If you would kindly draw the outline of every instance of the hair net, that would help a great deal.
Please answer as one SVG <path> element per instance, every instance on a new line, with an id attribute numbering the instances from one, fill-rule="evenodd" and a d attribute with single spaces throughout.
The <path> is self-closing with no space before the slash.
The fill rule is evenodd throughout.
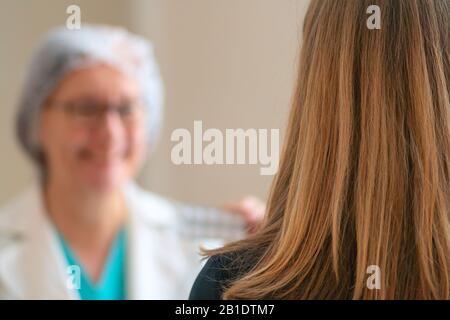
<path id="1" fill-rule="evenodd" d="M 153 50 L 151 45 L 148 41 L 121 28 L 116 27 L 89 25 L 84 25 L 80 30 L 71 30 L 61 27 L 51 31 L 42 39 L 33 54 L 25 75 L 24 83 L 19 100 L 17 119 L 17 134 L 21 144 L 34 160 L 42 162 L 43 156 L 38 139 L 38 118 L 44 103 L 62 78 L 72 71 L 95 64 L 105 63 L 135 77 L 140 85 L 143 94 L 142 98 L 149 112 L 147 127 L 149 145 L 151 150 L 156 143 L 159 133 L 162 120 L 163 104 L 163 87 L 157 64 L 153 55 Z"/>

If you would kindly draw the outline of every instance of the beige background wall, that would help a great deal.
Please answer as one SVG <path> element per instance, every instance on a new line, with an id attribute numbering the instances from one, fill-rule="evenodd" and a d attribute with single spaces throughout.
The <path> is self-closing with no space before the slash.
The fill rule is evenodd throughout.
<path id="1" fill-rule="evenodd" d="M 193 131 L 193 120 L 202 120 L 204 128 L 217 128 L 223 131 L 227 128 L 279 128 L 284 132 L 295 76 L 295 69 L 300 39 L 302 19 L 309 0 L 94 0 L 75 1 L 55 0 L 32 0 L 28 1 L 2 0 L 0 6 L 0 143 L 1 150 L 0 171 L 0 204 L 4 203 L 28 184 L 33 178 L 33 171 L 30 164 L 16 144 L 13 132 L 14 105 L 20 85 L 20 77 L 31 50 L 42 33 L 54 26 L 66 23 L 66 6 L 77 3 L 82 9 L 82 21 L 122 25 L 151 39 L 159 62 L 166 89 L 166 111 L 164 131 L 159 147 L 141 173 L 139 180 L 144 187 L 167 196 L 191 202 L 212 204 L 219 203 L 248 194 L 254 194 L 265 199 L 272 177 L 259 175 L 259 165 L 200 166 L 174 165 L 170 159 L 170 151 L 175 143 L 170 141 L 170 133 L 177 128 L 186 128 Z"/>

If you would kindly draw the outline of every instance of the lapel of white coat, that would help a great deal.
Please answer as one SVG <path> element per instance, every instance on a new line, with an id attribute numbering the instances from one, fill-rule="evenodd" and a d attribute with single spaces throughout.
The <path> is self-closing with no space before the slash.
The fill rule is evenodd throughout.
<path id="1" fill-rule="evenodd" d="M 174 243 L 177 243 L 171 235 L 171 223 L 173 227 L 173 209 L 170 205 L 159 198 L 141 190 L 135 184 L 130 184 L 126 189 L 126 195 L 130 213 L 128 223 L 128 287 L 129 299 L 173 299 L 176 290 L 177 276 L 181 273 L 176 271 L 177 265 L 177 252 L 170 252 L 177 249 Z"/>
<path id="2" fill-rule="evenodd" d="M 55 233 L 45 212 L 39 187 L 36 183 L 25 195 L 16 212 L 17 216 L 15 223 L 12 227 L 16 231 L 17 243 L 15 244 L 15 254 L 7 256 L 8 261 L 2 261 L 3 269 L 6 273 L 5 278 L 8 283 L 11 287 L 12 292 L 16 292 L 19 299 L 76 299 L 78 295 L 66 286 L 66 281 L 69 280 L 69 274 L 65 274 L 66 268 L 65 260 L 56 240 Z"/>

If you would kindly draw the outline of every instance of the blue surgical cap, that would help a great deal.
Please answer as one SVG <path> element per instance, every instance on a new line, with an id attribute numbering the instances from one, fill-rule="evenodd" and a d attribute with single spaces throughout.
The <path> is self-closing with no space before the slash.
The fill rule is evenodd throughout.
<path id="1" fill-rule="evenodd" d="M 43 162 L 43 156 L 38 137 L 39 115 L 45 102 L 60 81 L 70 72 L 97 64 L 108 64 L 136 78 L 143 94 L 142 98 L 148 110 L 147 127 L 149 149 L 153 148 L 159 136 L 162 119 L 164 94 L 162 82 L 151 44 L 142 37 L 132 34 L 122 28 L 117 27 L 90 25 L 83 25 L 81 29 L 71 30 L 61 27 L 51 31 L 45 35 L 35 50 L 26 71 L 23 87 L 19 99 L 16 128 L 19 140 L 29 155 L 38 162 Z"/>

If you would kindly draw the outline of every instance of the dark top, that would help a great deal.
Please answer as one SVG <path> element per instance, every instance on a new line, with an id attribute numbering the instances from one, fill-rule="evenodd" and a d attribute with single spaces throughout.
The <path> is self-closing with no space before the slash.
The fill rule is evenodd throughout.
<path id="1" fill-rule="evenodd" d="M 235 252 L 224 255 L 219 255 L 211 257 L 207 262 L 197 277 L 192 287 L 189 299 L 192 300 L 222 300 L 222 296 L 226 288 L 233 282 L 249 271 L 254 263 L 253 259 L 249 259 L 248 255 Z"/>
<path id="2" fill-rule="evenodd" d="M 210 257 L 197 277 L 193 285 L 189 298 L 191 300 L 221 300 L 225 288 L 229 283 L 231 277 L 229 268 L 230 258 L 224 255 Z"/>

